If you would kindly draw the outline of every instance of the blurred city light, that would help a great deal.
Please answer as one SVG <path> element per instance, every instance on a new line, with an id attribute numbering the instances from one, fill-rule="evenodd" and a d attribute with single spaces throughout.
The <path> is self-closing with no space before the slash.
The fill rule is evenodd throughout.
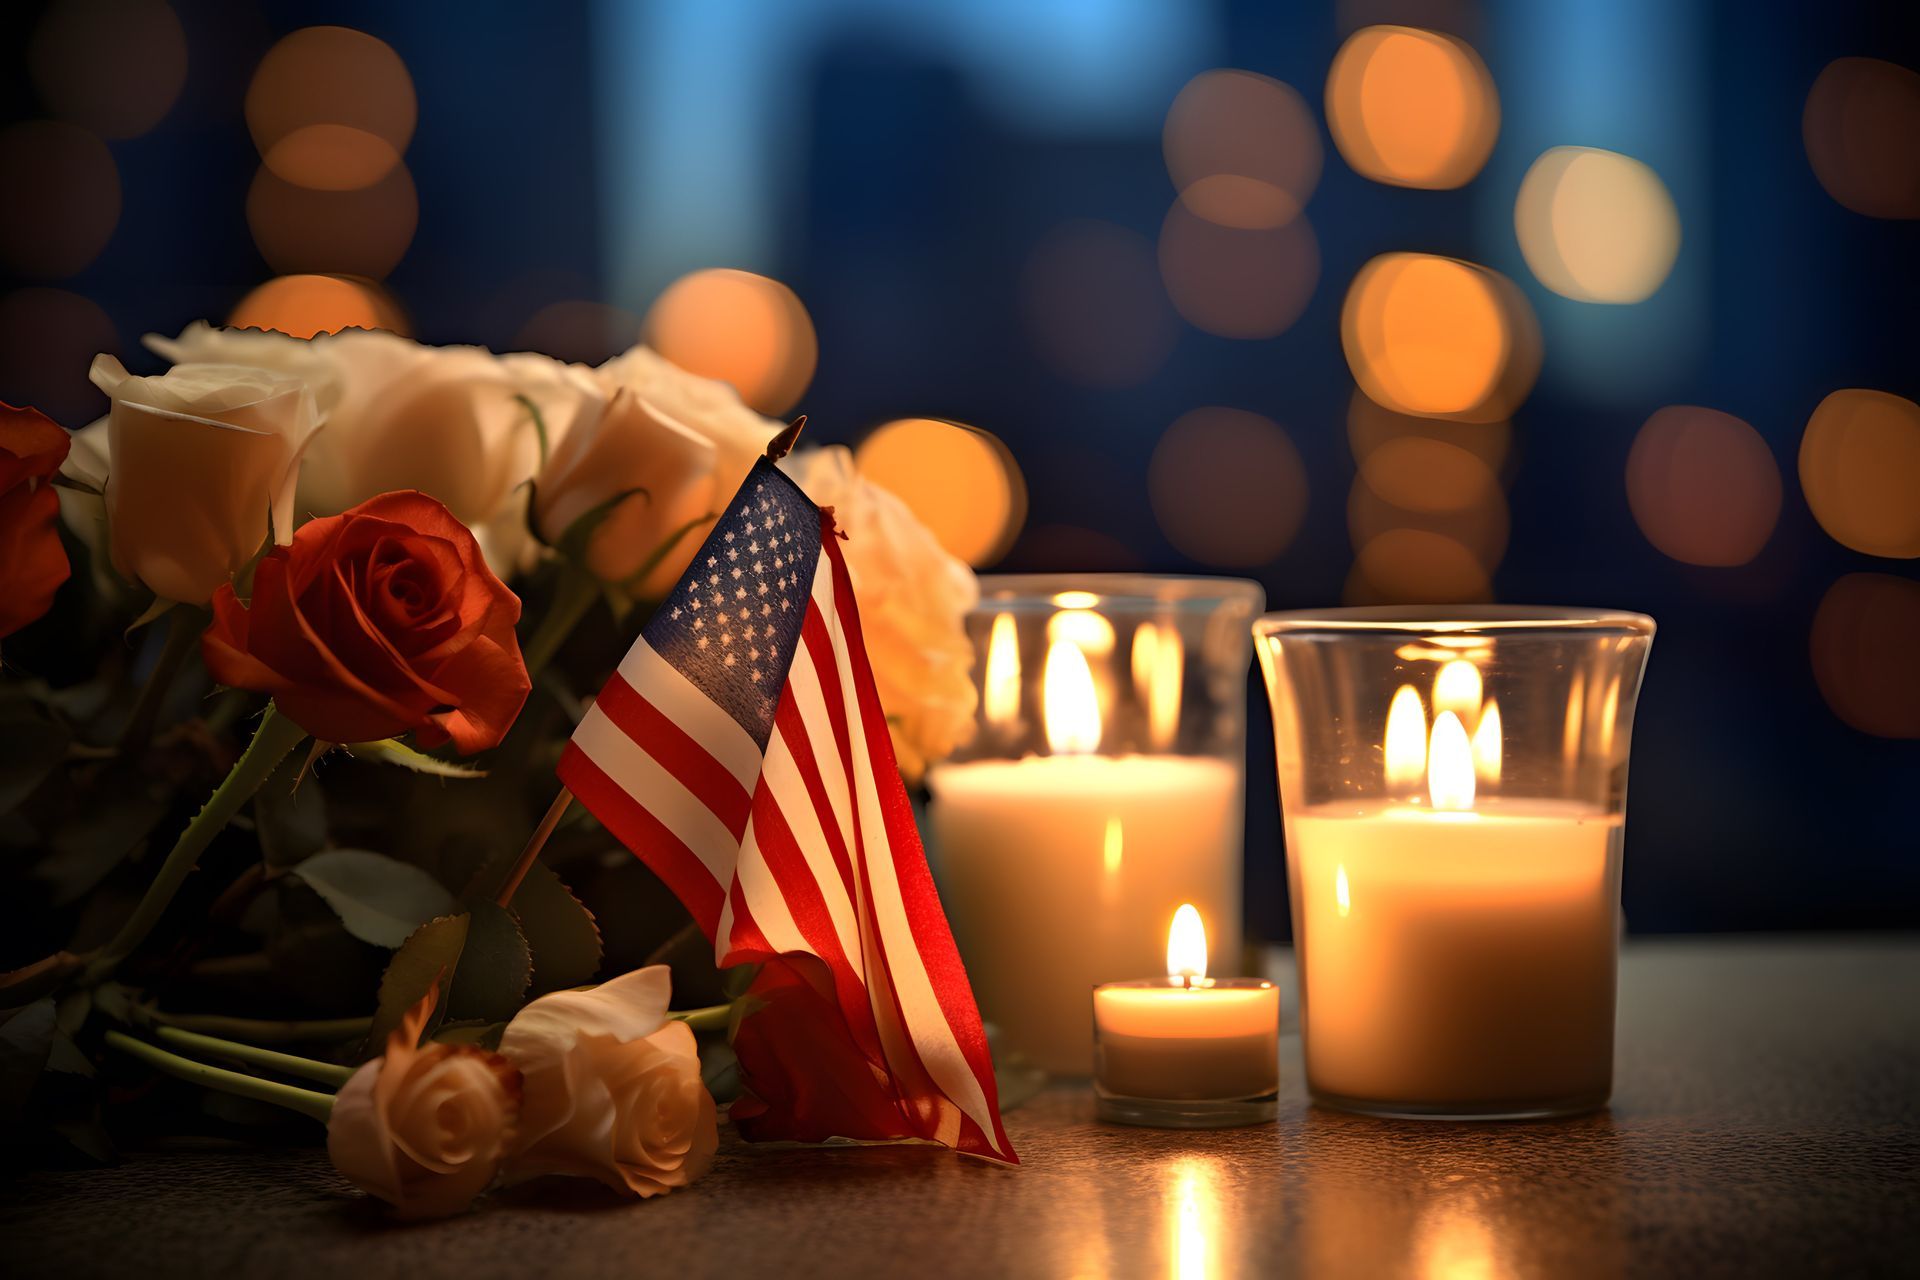
<path id="1" fill-rule="evenodd" d="M 300 339 L 350 328 L 383 329 L 406 335 L 409 329 L 400 307 L 380 286 L 369 280 L 314 274 L 277 276 L 254 289 L 235 307 L 227 322 L 231 327 L 275 330 Z"/>
<path id="2" fill-rule="evenodd" d="M 1508 421 L 1470 422 L 1405 415 L 1381 406 L 1356 388 L 1350 399 L 1347 420 L 1349 443 L 1355 461 L 1364 472 L 1370 454 L 1385 445 L 1408 437 L 1440 442 L 1470 451 L 1496 476 L 1504 469 L 1512 440 L 1512 427 Z"/>
<path id="3" fill-rule="evenodd" d="M 0 200 L 0 258 L 10 270 L 31 278 L 52 279 L 73 275 L 88 266 L 106 246 L 119 220 L 122 196 L 118 172 L 108 147 L 87 130 L 66 122 L 38 120 L 15 124 L 0 131 L 0 174 L 5 174 L 5 194 Z"/>
<path id="4" fill-rule="evenodd" d="M 663 356 L 690 372 L 731 384 L 750 407 L 775 417 L 794 407 L 811 382 L 819 355 L 814 327 L 806 308 L 789 287 L 767 277 L 736 269 L 712 268 L 686 274 L 663 291 L 646 316 L 643 328 L 646 341 Z"/>
<path id="5" fill-rule="evenodd" d="M 1297 449 L 1279 425 L 1254 413 L 1219 406 L 1192 410 L 1171 425 L 1154 450 L 1148 470 L 1149 495 L 1156 520 L 1169 542 L 1190 558 L 1215 567 L 1252 567 L 1272 561 L 1288 547 L 1300 527 L 1308 505 L 1308 477 Z"/>
<path id="6" fill-rule="evenodd" d="M 855 452 L 861 474 L 901 498 L 948 552 L 978 568 L 1002 558 L 1017 536 L 1026 516 L 1026 485 L 1015 460 L 997 438 L 976 428 L 937 419 L 917 418 L 887 422 L 865 438 Z"/>
<path id="7" fill-rule="evenodd" d="M 1361 269 L 1348 291 L 1341 317 L 1342 343 L 1356 383 L 1376 402 L 1399 413 L 1490 422 L 1508 417 L 1531 389 L 1540 364 L 1539 328 L 1529 305 L 1513 284 L 1499 273 L 1462 261 L 1428 254 L 1393 253 L 1374 258 Z"/>
<path id="8" fill-rule="evenodd" d="M 1047 235 L 1028 257 L 1022 277 L 1022 312 L 1037 352 L 1056 373 L 1070 381 L 1093 387 L 1133 386 L 1148 380 L 1164 365 L 1176 342 L 1178 327 L 1159 278 L 1153 246 L 1145 236 L 1112 223 L 1081 219 L 1062 224 Z"/>
<path id="9" fill-rule="evenodd" d="M 1468 504 L 1437 510 L 1401 506 L 1380 495 L 1363 477 L 1357 478 L 1350 491 L 1347 510 L 1351 544 L 1360 551 L 1389 532 L 1413 530 L 1446 538 L 1470 554 L 1484 577 L 1489 577 L 1506 553 L 1511 520 L 1504 492 L 1498 485 L 1483 486 Z M 1376 585 L 1387 586 L 1387 580 L 1371 572 Z"/>
<path id="10" fill-rule="evenodd" d="M 1813 515 L 1830 536 L 1849 548 L 1872 555 L 1906 559 L 1920 557 L 1920 404 L 1882 391 L 1844 388 L 1827 396 L 1814 411 L 1803 435 L 1798 458 L 1801 486 Z"/>
<path id="11" fill-rule="evenodd" d="M 1491 591 L 1488 574 L 1472 551 L 1456 540 L 1430 530 L 1398 527 L 1383 531 L 1360 547 L 1342 598 L 1351 605 L 1397 604 L 1436 604 L 1487 600 Z"/>
<path id="12" fill-rule="evenodd" d="M 1200 217 L 1183 201 L 1175 200 L 1163 223 L 1157 248 L 1161 277 L 1176 310 L 1191 324 L 1207 332 L 1228 338 L 1257 339 L 1277 336 L 1297 320 L 1310 299 L 1320 274 L 1319 250 L 1307 218 L 1301 214 L 1274 228 L 1251 230 L 1223 226 Z"/>
<path id="13" fill-rule="evenodd" d="M 295 31 L 274 45 L 256 68 L 245 99 L 245 117 L 256 146 L 266 165 L 287 182 L 318 190 L 341 191 L 363 188 L 381 180 L 399 161 L 411 140 L 418 116 L 413 81 L 400 57 L 384 42 L 363 32 L 336 26 L 314 26 Z"/>
<path id="14" fill-rule="evenodd" d="M 1802 119 L 1803 139 L 1810 165 L 1820 183 L 1834 200 L 1855 212 L 1879 218 L 1913 219 L 1920 216 L 1920 75 L 1911 69 L 1875 58 L 1843 57 L 1828 64 L 1808 92 Z"/>
<path id="15" fill-rule="evenodd" d="M 1360 462 L 1360 475 L 1370 489 L 1385 501 L 1404 510 L 1433 514 L 1466 510 L 1486 502 L 1499 485 L 1496 475 L 1474 451 L 1444 440 L 1418 436 L 1404 436 L 1384 442 Z"/>
<path id="16" fill-rule="evenodd" d="M 1749 424 L 1729 414 L 1695 405 L 1662 407 L 1644 423 L 1631 446 L 1626 467 L 1626 490 L 1634 518 L 1649 541 L 1665 555 L 1687 564 L 1724 567 L 1746 564 L 1759 554 L 1776 525 L 1782 501 L 1782 484 L 1778 465 L 1762 437 Z"/>
<path id="17" fill-rule="evenodd" d="M 37 93 L 51 114 L 79 125 L 106 139 L 127 139 L 146 133 L 163 119 L 178 98 L 187 76 L 188 54 L 184 33 L 175 14 L 163 0 L 56 0 L 41 17 L 27 48 L 27 65 Z"/>
<path id="18" fill-rule="evenodd" d="M 264 163 L 257 171 L 247 196 L 247 220 L 256 245 L 272 269 L 280 274 L 327 272 L 381 279 L 390 273 L 407 252 L 417 227 L 419 210 L 417 192 L 407 165 L 402 161 L 372 184 L 352 189 L 313 189 L 289 182 Z"/>
<path id="19" fill-rule="evenodd" d="M 1656 291 L 1669 275 L 1680 248 L 1679 216 L 1664 184 L 1653 170 L 1631 157 L 1594 148 L 1565 146 L 1552 148 L 1537 159 L 1522 182 L 1515 205 L 1515 227 L 1522 253 L 1537 278 L 1551 290 L 1578 301 L 1623 304 L 1640 302 Z"/>
<path id="20" fill-rule="evenodd" d="M 1168 111 L 1162 135 L 1163 152 L 1169 174 L 1187 209 L 1212 223 L 1244 230 L 1277 227 L 1303 210 L 1318 181 L 1323 161 L 1316 123 L 1301 96 L 1288 85 L 1251 71 L 1220 69 L 1201 73 L 1183 87 Z"/>
<path id="21" fill-rule="evenodd" d="M 565 361 L 597 365 L 631 347 L 638 340 L 642 323 L 640 316 L 621 308 L 590 300 L 569 299 L 552 302 L 538 309 L 519 327 L 510 345 L 514 350 L 540 352 Z"/>
<path id="22" fill-rule="evenodd" d="M 1500 129 L 1500 104 L 1489 70 L 1470 46 L 1459 39 L 1433 31 L 1401 26 L 1370 26 L 1352 34 L 1336 54 L 1328 76 L 1325 99 L 1329 130 L 1341 154 L 1355 171 L 1380 183 L 1424 189 L 1455 189 L 1473 178 L 1484 164 Z"/>
<path id="23" fill-rule="evenodd" d="M 120 354 L 120 342 L 111 319 L 99 305 L 76 293 L 55 288 L 27 287 L 0 298 L 0 399 L 19 405 L 33 405 L 68 427 L 80 427 L 105 410 L 106 398 L 90 383 L 87 374 L 93 358 L 98 353 Z"/>
<path id="24" fill-rule="evenodd" d="M 1845 575 L 1830 588 L 1817 608 L 1809 644 L 1814 676 L 1826 703 L 1842 721 L 1862 732 L 1885 738 L 1920 738 L 1920 642 L 1920 582 L 1884 574 L 1863 572 Z"/>

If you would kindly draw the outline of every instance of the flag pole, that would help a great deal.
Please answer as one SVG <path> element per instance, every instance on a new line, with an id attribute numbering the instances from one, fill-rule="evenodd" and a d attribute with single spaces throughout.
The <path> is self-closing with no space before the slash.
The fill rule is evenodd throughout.
<path id="1" fill-rule="evenodd" d="M 507 907 L 575 797 L 563 785 L 521 852 L 496 898 L 499 906 Z M 780 431 L 768 444 L 766 454 L 768 460 L 777 462 L 791 452 L 807 422 L 807 416 L 802 414 Z"/>

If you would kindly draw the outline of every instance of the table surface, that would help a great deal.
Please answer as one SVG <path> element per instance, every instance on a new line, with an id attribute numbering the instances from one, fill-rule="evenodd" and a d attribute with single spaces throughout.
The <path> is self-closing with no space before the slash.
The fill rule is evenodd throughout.
<path id="1" fill-rule="evenodd" d="M 1615 1098 L 1609 1112 L 1566 1122 L 1468 1125 L 1365 1120 L 1308 1107 L 1302 1093 L 1298 1038 L 1284 1035 L 1281 1116 L 1276 1124 L 1198 1134 L 1097 1124 L 1085 1087 L 1052 1087 L 1006 1117 L 1024 1165 L 1011 1170 L 925 1148 L 756 1149 L 727 1141 L 710 1175 L 690 1190 L 634 1205 L 583 1182 L 550 1180 L 494 1197 L 470 1217 L 399 1228 L 333 1174 L 319 1150 L 195 1149 L 136 1152 L 118 1169 L 32 1174 L 5 1184 L 0 1207 L 0 1267 L 13 1276 L 184 1275 L 536 1277 L 541 1275 L 1048 1276 L 1415 1275 L 1440 1278 L 1920 1274 L 1920 938 L 1631 941 L 1623 954 Z"/>

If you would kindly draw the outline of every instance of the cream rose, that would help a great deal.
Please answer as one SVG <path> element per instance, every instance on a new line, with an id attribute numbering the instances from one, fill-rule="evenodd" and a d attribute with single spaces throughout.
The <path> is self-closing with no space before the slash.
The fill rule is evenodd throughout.
<path id="1" fill-rule="evenodd" d="M 964 619 L 979 597 L 973 571 L 946 551 L 898 497 L 860 475 L 848 448 L 831 446 L 793 452 L 780 464 L 818 506 L 833 508 L 836 525 L 847 537 L 842 546 L 860 609 L 862 630 L 901 771 L 911 780 L 966 741 L 973 730 L 976 695 L 971 677 L 972 647 L 965 634 Z"/>
<path id="2" fill-rule="evenodd" d="M 730 385 L 685 371 L 641 344 L 595 369 L 595 376 L 608 396 L 621 389 L 629 390 L 660 414 L 711 441 L 715 451 L 714 491 L 717 496 L 716 514 L 729 501 L 782 424 L 765 418 L 745 405 Z"/>
<path id="3" fill-rule="evenodd" d="M 165 599 L 203 605 L 261 548 L 270 526 L 283 544 L 292 534 L 294 495 L 302 454 L 317 426 L 314 397 L 304 381 L 257 368 L 212 364 L 178 365 L 162 377 L 132 377 L 114 357 L 101 355 L 93 362 L 91 380 L 114 401 L 106 421 L 105 504 L 110 555 L 117 572 Z M 90 447 L 76 465 L 76 475 L 97 465 L 97 449 Z"/>
<path id="4" fill-rule="evenodd" d="M 553 452 L 534 486 L 534 520 L 546 542 L 557 544 L 579 518 L 619 498 L 588 540 L 585 554 L 587 570 L 606 583 L 625 583 L 646 568 L 645 578 L 629 587 L 642 598 L 663 596 L 681 574 L 704 538 L 703 520 L 713 518 L 732 495 L 716 492 L 717 449 L 711 440 L 671 418 L 623 387 L 607 403 L 590 402 Z"/>
<path id="5" fill-rule="evenodd" d="M 683 1022 L 664 1022 L 671 989 L 666 966 L 653 966 L 617 977 L 591 990 L 555 992 L 533 1001 L 508 1024 L 499 1051 L 523 1073 L 526 1099 L 506 1172 L 509 1182 L 552 1173 L 593 1177 L 618 1191 L 644 1198 L 690 1184 L 709 1168 L 718 1145 L 715 1105 L 702 1080 L 694 1035 Z"/>
<path id="6" fill-rule="evenodd" d="M 328 1152 L 336 1167 L 359 1187 L 392 1205 L 402 1218 L 438 1217 L 462 1210 L 494 1182 L 510 1145 L 521 1096 L 521 1074 L 501 1056 L 470 1045 L 418 1044 L 437 993 L 416 1004 L 389 1037 L 384 1056 L 361 1067 L 337 1093 L 328 1128 Z"/>

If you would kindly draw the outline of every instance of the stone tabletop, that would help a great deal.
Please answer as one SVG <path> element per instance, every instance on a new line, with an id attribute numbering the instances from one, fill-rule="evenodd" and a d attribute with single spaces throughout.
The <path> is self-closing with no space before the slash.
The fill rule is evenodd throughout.
<path id="1" fill-rule="evenodd" d="M 1006 1116 L 1024 1166 L 1010 1170 L 920 1147 L 757 1151 L 729 1141 L 704 1182 L 661 1200 L 631 1205 L 579 1182 L 543 1183 L 493 1198 L 480 1213 L 452 1221 L 396 1229 L 332 1173 L 319 1149 L 173 1148 L 133 1153 L 118 1169 L 34 1174 L 0 1185 L 0 1270 L 13 1277 L 162 1276 L 374 1277 L 699 1276 L 1415 1276 L 1445 1278 L 1920 1274 L 1920 939 L 1789 939 L 1633 941 L 1623 957 L 1616 1094 L 1609 1112 L 1563 1123 L 1467 1125 L 1361 1120 L 1308 1107 L 1301 1086 L 1298 1039 L 1284 1035 L 1282 1110 L 1278 1124 L 1202 1134 L 1096 1124 L 1085 1087 L 1056 1086 Z"/>

